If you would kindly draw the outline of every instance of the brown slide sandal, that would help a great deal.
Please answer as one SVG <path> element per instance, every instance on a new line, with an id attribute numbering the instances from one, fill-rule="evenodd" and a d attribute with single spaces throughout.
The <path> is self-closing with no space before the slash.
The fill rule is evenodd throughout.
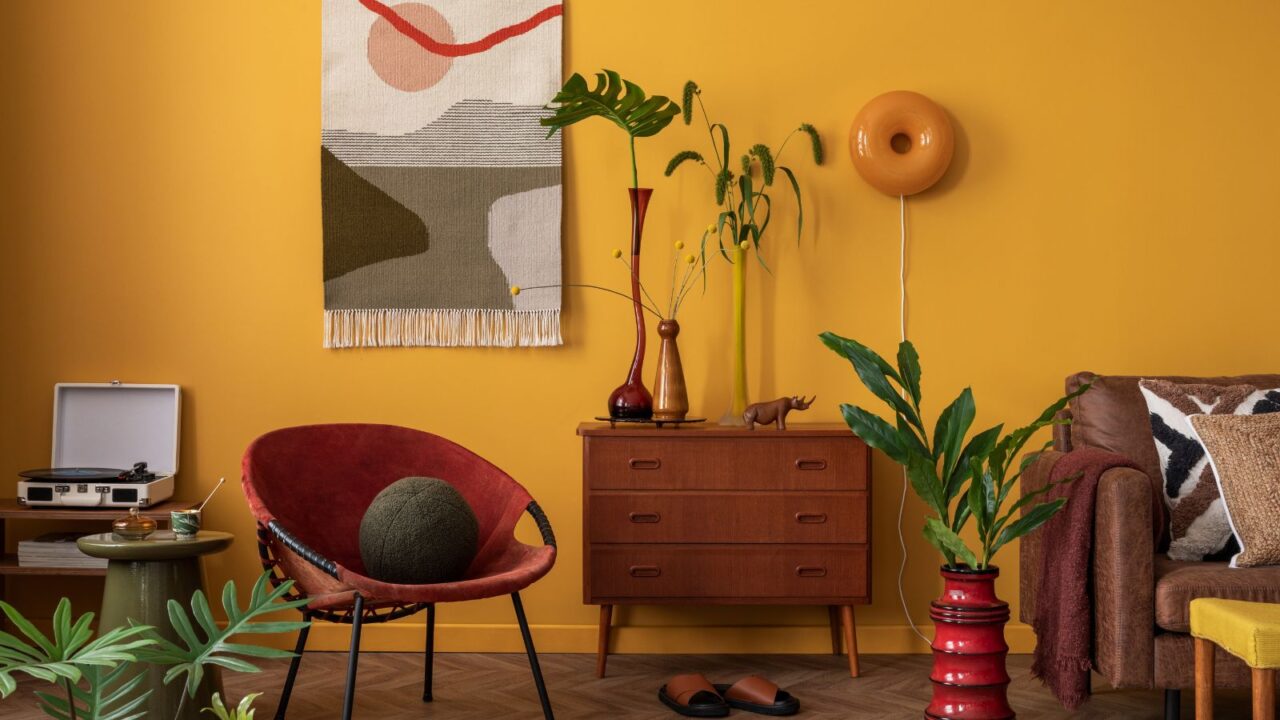
<path id="1" fill-rule="evenodd" d="M 659 689 L 658 696 L 661 701 L 678 714 L 690 717 L 723 717 L 729 715 L 730 707 L 714 686 L 700 673 L 677 675 Z"/>
<path id="2" fill-rule="evenodd" d="M 792 715 L 799 711 L 800 701 L 770 681 L 759 676 L 753 675 L 742 679 L 733 685 L 721 684 L 715 685 L 716 690 L 732 708 L 763 715 L 778 716 Z"/>

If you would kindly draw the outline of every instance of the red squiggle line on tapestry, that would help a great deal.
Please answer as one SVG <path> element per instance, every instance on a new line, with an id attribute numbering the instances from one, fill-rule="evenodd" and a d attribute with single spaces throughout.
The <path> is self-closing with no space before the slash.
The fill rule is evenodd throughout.
<path id="1" fill-rule="evenodd" d="M 445 43 L 436 40 L 406 20 L 393 9 L 378 0 L 359 0 L 360 3 L 389 22 L 395 29 L 428 51 L 446 57 L 458 57 L 480 53 L 488 50 L 500 43 L 528 32 L 545 22 L 563 14 L 563 4 L 558 4 L 547 7 L 524 21 L 499 29 L 477 41 L 465 43 Z"/>

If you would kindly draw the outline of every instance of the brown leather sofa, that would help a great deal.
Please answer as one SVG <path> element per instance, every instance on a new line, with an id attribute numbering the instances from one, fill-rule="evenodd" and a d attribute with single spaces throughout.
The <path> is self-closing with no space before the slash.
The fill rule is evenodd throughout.
<path id="1" fill-rule="evenodd" d="M 1164 688 L 1166 720 L 1179 718 L 1180 689 L 1193 687 L 1193 644 L 1189 632 L 1189 602 L 1199 596 L 1280 603 L 1280 567 L 1230 569 L 1226 563 L 1171 561 L 1167 556 L 1168 515 L 1153 519 L 1151 492 L 1159 493 L 1162 480 L 1145 402 L 1138 387 L 1139 376 L 1100 376 L 1084 371 L 1066 379 L 1068 393 L 1091 381 L 1092 389 L 1073 401 L 1067 412 L 1072 424 L 1055 428 L 1054 447 L 1029 467 L 1022 478 L 1022 493 L 1044 486 L 1055 463 L 1072 448 L 1097 447 L 1124 455 L 1142 470 L 1116 468 L 1102 474 L 1097 491 L 1092 586 L 1094 614 L 1094 668 L 1115 688 Z M 1032 623 L 1037 605 L 1050 600 L 1035 597 L 1035 579 L 1040 572 L 1043 548 L 1037 533 L 1023 539 L 1020 566 L 1021 621 Z M 1219 687 L 1250 687 L 1250 673 L 1244 663 L 1218 650 L 1215 680 Z M 1248 384 L 1268 388 L 1280 387 L 1280 375 L 1251 375 L 1235 377 L 1196 378 L 1164 376 L 1159 378 L 1181 383 Z M 1154 541 L 1152 523 L 1161 523 L 1163 540 Z"/>

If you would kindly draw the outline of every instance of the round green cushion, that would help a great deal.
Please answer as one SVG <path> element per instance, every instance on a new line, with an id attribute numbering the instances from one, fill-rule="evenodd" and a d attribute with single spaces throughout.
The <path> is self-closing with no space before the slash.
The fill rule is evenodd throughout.
<path id="1" fill-rule="evenodd" d="M 435 478 L 406 477 L 388 486 L 376 496 L 362 518 L 359 533 L 360 550 L 367 574 L 376 580 L 400 584 L 430 584 L 461 579 L 477 552 L 478 524 L 473 511 L 463 496 L 447 482 Z"/>

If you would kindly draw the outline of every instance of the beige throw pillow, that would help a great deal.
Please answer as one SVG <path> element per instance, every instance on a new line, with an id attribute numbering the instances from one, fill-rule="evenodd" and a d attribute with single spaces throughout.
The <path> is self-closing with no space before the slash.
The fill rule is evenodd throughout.
<path id="1" fill-rule="evenodd" d="M 1266 565 L 1280 565 L 1280 479 L 1280 414 L 1249 415 L 1195 415 L 1190 418 L 1191 427 L 1209 456 L 1233 534 L 1241 549 L 1231 560 L 1231 567 L 1252 567 Z"/>

